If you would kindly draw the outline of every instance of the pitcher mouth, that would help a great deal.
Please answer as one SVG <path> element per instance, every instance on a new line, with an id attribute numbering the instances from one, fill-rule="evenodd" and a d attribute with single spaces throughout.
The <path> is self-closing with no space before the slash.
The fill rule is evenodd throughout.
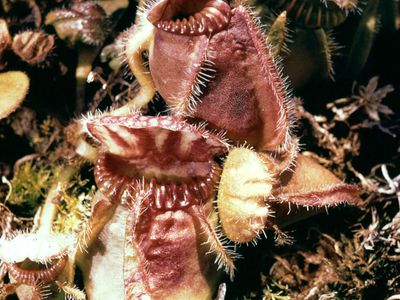
<path id="1" fill-rule="evenodd" d="M 206 131 L 203 127 L 191 125 L 179 117 L 169 116 L 161 116 L 157 117 L 134 115 L 127 117 L 105 116 L 86 121 L 85 125 L 87 132 L 101 144 L 102 152 L 95 166 L 95 180 L 102 193 L 115 202 L 130 185 L 135 185 L 137 180 L 143 180 L 154 193 L 159 193 L 160 199 L 171 197 L 204 199 L 210 196 L 219 173 L 213 158 L 228 151 L 229 146 L 220 134 Z"/>
<path id="2" fill-rule="evenodd" d="M 213 34 L 222 30 L 227 26 L 230 21 L 231 15 L 231 9 L 228 3 L 224 0 L 161 0 L 154 5 L 149 11 L 147 17 L 150 22 L 157 28 L 167 32 L 183 35 L 192 35 Z"/>
<path id="3" fill-rule="evenodd" d="M 65 267 L 69 257 L 65 254 L 57 258 L 53 258 L 50 262 L 44 263 L 33 261 L 27 259 L 23 262 L 11 264 L 8 264 L 8 270 L 11 276 L 16 280 L 21 283 L 29 285 L 34 285 L 40 283 L 46 284 L 54 281 Z"/>
<path id="4" fill-rule="evenodd" d="M 64 269 L 69 258 L 69 254 L 75 243 L 75 236 L 58 233 L 53 233 L 45 234 L 34 232 L 29 233 L 17 232 L 12 238 L 0 238 L 0 258 L 6 265 L 9 273 L 17 282 L 29 285 L 34 285 L 42 283 L 46 284 L 55 280 Z"/>

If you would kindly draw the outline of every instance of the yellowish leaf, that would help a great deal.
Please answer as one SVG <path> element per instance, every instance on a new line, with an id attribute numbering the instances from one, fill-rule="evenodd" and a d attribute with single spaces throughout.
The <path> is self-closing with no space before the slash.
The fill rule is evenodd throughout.
<path id="1" fill-rule="evenodd" d="M 0 119 L 7 117 L 10 114 L 17 109 L 25 98 L 28 91 L 29 85 L 29 80 L 28 76 L 24 73 L 19 71 L 8 71 L 10 72 L 0 73 Z"/>

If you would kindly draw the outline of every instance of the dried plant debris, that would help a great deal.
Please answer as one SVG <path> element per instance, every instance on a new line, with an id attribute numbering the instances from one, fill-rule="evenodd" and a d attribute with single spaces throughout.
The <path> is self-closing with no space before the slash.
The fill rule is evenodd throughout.
<path id="1" fill-rule="evenodd" d="M 366 86 L 359 86 L 357 93 L 348 98 L 339 99 L 331 103 L 327 106 L 335 115 L 334 120 L 341 122 L 350 122 L 350 118 L 359 110 L 362 110 L 366 114 L 368 118 L 357 124 L 351 124 L 352 128 L 379 126 L 381 119 L 381 117 L 388 118 L 394 113 L 387 105 L 381 104 L 388 94 L 394 91 L 394 87 L 391 85 L 387 85 L 378 89 L 378 77 L 372 77 Z"/>
<path id="2" fill-rule="evenodd" d="M 334 135 L 331 131 L 335 126 L 337 124 L 328 122 L 327 116 L 315 116 L 305 110 L 303 106 L 299 105 L 297 110 L 302 118 L 308 121 L 312 128 L 313 135 L 317 140 L 317 145 L 328 152 L 328 153 L 326 158 L 320 157 L 314 153 L 310 153 L 310 155 L 316 158 L 321 163 L 334 169 L 336 174 L 343 176 L 342 169 L 344 167 L 349 156 L 358 156 L 360 147 L 359 136 L 356 132 L 348 131 L 347 136 L 341 138 Z"/>
<path id="3" fill-rule="evenodd" d="M 361 184 L 364 195 L 364 207 L 358 219 L 359 223 L 349 228 L 344 227 L 342 218 L 336 229 L 324 226 L 310 230 L 290 249 L 272 251 L 272 267 L 266 270 L 262 278 L 264 299 L 388 299 L 397 299 L 400 292 L 400 221 L 400 175 L 393 172 L 398 172 L 397 160 L 391 161 L 392 165 L 382 164 L 371 168 L 370 174 L 362 174 L 353 167 L 351 160 L 359 154 L 364 145 L 360 137 L 360 130 L 370 130 L 375 126 L 385 134 L 394 137 L 398 134 L 399 127 L 392 127 L 390 131 L 382 125 L 382 120 L 386 120 L 389 125 L 395 111 L 381 102 L 395 89 L 390 85 L 378 88 L 378 77 L 373 77 L 366 86 L 359 86 L 356 93 L 351 97 L 338 99 L 328 104 L 327 108 L 331 111 L 332 116 L 313 115 L 305 110 L 299 101 L 297 106 L 299 115 L 310 124 L 318 147 L 328 152 L 306 153 L 316 158 L 342 177 L 352 174 Z M 347 129 L 343 131 L 335 130 L 339 125 Z M 333 216 L 332 221 L 337 222 Z"/>
<path id="4" fill-rule="evenodd" d="M 378 89 L 378 77 L 373 77 L 366 86 L 359 86 L 353 96 L 336 100 L 327 104 L 327 108 L 333 113 L 333 117 L 329 118 L 321 115 L 313 115 L 305 110 L 298 100 L 297 106 L 299 116 L 311 125 L 313 135 L 317 141 L 318 147 L 327 151 L 326 157 L 318 157 L 319 162 L 334 169 L 337 175 L 344 177 L 343 169 L 349 168 L 357 177 L 356 171 L 353 171 L 350 158 L 359 156 L 361 146 L 360 130 L 364 128 L 371 128 L 375 126 L 385 133 L 390 135 L 394 138 L 397 135 L 391 131 L 391 129 L 383 126 L 382 119 L 390 119 L 390 116 L 394 114 L 390 108 L 382 103 L 388 94 L 394 91 L 393 86 L 387 85 Z M 346 129 L 339 136 L 337 133 L 337 128 L 344 125 Z M 315 153 L 309 153 L 311 156 L 316 157 Z M 398 131 L 400 127 L 398 126 L 393 128 Z"/>
<path id="5" fill-rule="evenodd" d="M 30 146 L 36 154 L 43 155 L 48 155 L 48 159 L 51 161 L 56 161 L 62 157 L 66 157 L 67 153 L 62 154 L 56 153 L 54 148 L 58 149 L 61 144 L 63 137 L 62 133 L 64 129 L 60 122 L 57 118 L 48 115 L 42 120 L 35 111 L 26 107 L 22 107 L 8 119 L 8 123 L 13 131 L 16 135 L 27 140 Z M 65 151 L 67 147 L 60 147 Z M 66 146 L 64 142 L 62 146 Z"/>
<path id="6" fill-rule="evenodd" d="M 0 236 L 4 236 L 7 237 L 11 236 L 13 232 L 18 231 L 23 231 L 27 229 L 32 227 L 33 222 L 33 218 L 26 218 L 18 216 L 10 210 L 6 204 L 0 203 L 0 216 L 1 214 L 0 223 Z M 10 185 L 10 184 L 3 176 L 1 183 Z M 2 278 L 2 274 L 3 270 L 0 261 L 0 279 Z"/>
<path id="7" fill-rule="evenodd" d="M 265 299 L 286 299 L 281 297 L 287 296 L 291 299 L 383 299 L 400 293 L 400 279 L 398 275 L 400 271 L 400 214 L 399 210 L 400 198 L 400 175 L 393 179 L 387 178 L 387 186 L 381 186 L 378 191 L 384 195 L 393 195 L 396 201 L 386 202 L 384 208 L 373 205 L 367 208 L 364 215 L 360 219 L 360 224 L 341 234 L 334 233 L 335 236 L 314 229 L 308 232 L 306 240 L 313 239 L 314 243 L 312 247 L 304 248 L 298 243 L 295 250 L 291 249 L 283 254 L 275 254 L 273 266 L 268 270 L 268 276 L 263 279 Z M 398 211 L 394 216 L 390 216 L 390 205 Z M 367 226 L 360 225 L 361 223 L 370 224 Z"/>
<path id="8" fill-rule="evenodd" d="M 326 234 L 321 234 L 318 244 L 311 250 L 299 251 L 285 256 L 275 256 L 276 261 L 269 271 L 269 277 L 271 282 L 278 282 L 279 285 L 288 287 L 283 291 L 290 294 L 293 299 L 316 299 L 325 294 L 335 293 L 338 297 L 338 291 L 343 290 L 347 292 L 344 296 L 356 299 L 362 290 L 372 286 L 374 282 L 371 270 L 375 265 L 376 261 L 366 258 L 364 251 L 359 240 L 350 240 L 343 235 L 338 241 Z"/>
<path id="9" fill-rule="evenodd" d="M 102 87 L 98 89 L 93 97 L 93 99 L 88 109 L 89 113 L 95 113 L 97 109 L 104 106 L 106 103 L 110 103 L 114 107 L 120 106 L 126 103 L 135 96 L 138 91 L 139 86 L 137 81 L 130 82 L 129 76 L 128 76 L 123 68 L 118 68 L 112 72 L 105 78 L 104 72 L 100 68 L 96 68 L 90 72 L 87 78 L 87 83 L 95 83 Z"/>
<path id="10" fill-rule="evenodd" d="M 381 299 L 400 292 L 400 279 L 398 275 L 400 271 L 400 262 L 399 233 L 400 225 L 399 213 L 389 222 L 385 224 L 380 220 L 376 208 L 371 208 L 372 222 L 369 227 L 365 229 L 361 227 L 350 233 L 333 236 L 315 230 L 309 233 L 317 241 L 311 248 L 305 249 L 297 245 L 297 249 L 284 254 L 279 254 L 274 257 L 275 262 L 269 270 L 268 276 L 264 281 L 264 293 L 267 299 L 280 299 L 271 297 L 272 291 L 288 296 L 292 299 L 372 299 L 373 295 Z M 334 298 L 328 298 L 330 294 Z"/>

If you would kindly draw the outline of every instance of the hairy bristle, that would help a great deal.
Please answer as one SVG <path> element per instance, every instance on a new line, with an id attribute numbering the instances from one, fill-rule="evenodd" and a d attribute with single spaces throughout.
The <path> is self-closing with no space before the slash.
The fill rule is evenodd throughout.
<path id="1" fill-rule="evenodd" d="M 262 47 L 262 51 L 258 55 L 264 74 L 271 84 L 274 95 L 280 107 L 278 123 L 276 127 L 276 133 L 284 132 L 285 134 L 283 141 L 275 150 L 279 151 L 279 149 L 286 149 L 289 147 L 292 140 L 292 131 L 295 125 L 296 119 L 294 108 L 294 105 L 291 100 L 291 91 L 289 88 L 288 78 L 283 76 L 283 70 L 280 57 L 274 54 L 274 52 L 270 45 L 270 42 L 263 37 L 267 36 L 265 29 L 261 24 L 260 18 L 248 7 L 244 6 L 243 7 L 251 18 L 256 29 L 255 31 L 258 35 L 258 40 L 263 41 L 267 41 L 259 45 Z M 268 55 L 261 55 L 265 53 Z"/>
<path id="2" fill-rule="evenodd" d="M 323 187 L 319 190 L 311 192 L 303 193 L 293 193 L 281 194 L 277 199 L 278 202 L 287 203 L 291 203 L 301 207 L 326 207 L 324 208 L 339 206 L 339 205 L 348 204 L 355 205 L 360 202 L 358 197 L 360 190 L 356 185 L 342 184 L 337 184 L 329 186 Z"/>
<path id="3" fill-rule="evenodd" d="M 209 53 L 211 51 L 206 51 L 205 55 L 201 62 L 201 65 L 199 71 L 195 77 L 190 90 L 190 94 L 186 97 L 184 101 L 178 99 L 170 104 L 169 110 L 174 114 L 179 115 L 190 117 L 195 113 L 197 105 L 201 102 L 201 97 L 209 82 L 215 78 L 216 74 L 214 59 Z M 206 126 L 203 127 L 206 128 Z"/>
<path id="4" fill-rule="evenodd" d="M 233 281 L 235 269 L 234 261 L 242 257 L 235 252 L 235 246 L 231 244 L 227 237 L 222 234 L 221 226 L 219 225 L 214 229 L 210 223 L 208 218 L 203 211 L 200 206 L 192 206 L 191 211 L 199 218 L 203 233 L 208 239 L 203 243 L 210 246 L 209 254 L 216 254 L 215 262 L 220 270 L 222 267 L 229 276 L 232 281 Z"/>
<path id="5" fill-rule="evenodd" d="M 316 30 L 315 33 L 317 38 L 319 39 L 320 43 L 322 58 L 323 65 L 325 74 L 333 81 L 334 81 L 334 77 L 335 73 L 333 65 L 333 57 L 340 48 L 333 38 L 332 36 L 332 32 L 327 32 L 321 29 L 322 30 Z"/>
<path id="6" fill-rule="evenodd" d="M 68 285 L 67 283 L 61 283 L 57 281 L 56 282 L 57 286 L 61 289 L 62 289 L 65 294 L 65 298 L 68 300 L 85 300 L 86 298 L 86 296 L 84 292 L 79 289 L 75 286 Z"/>

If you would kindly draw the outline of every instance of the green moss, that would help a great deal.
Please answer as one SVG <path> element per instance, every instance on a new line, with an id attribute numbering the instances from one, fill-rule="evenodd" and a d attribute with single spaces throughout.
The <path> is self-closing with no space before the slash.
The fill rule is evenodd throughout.
<path id="1" fill-rule="evenodd" d="M 95 188 L 87 179 L 82 179 L 80 175 L 75 175 L 72 179 L 67 187 L 62 192 L 61 190 L 62 195 L 58 209 L 57 216 L 52 229 L 59 232 L 67 233 L 78 232 L 82 227 L 85 222 L 89 219 L 91 206 L 90 205 L 92 198 L 94 194 Z"/>
<path id="2" fill-rule="evenodd" d="M 268 300 L 289 300 L 293 299 L 291 297 L 287 286 L 284 286 L 277 283 L 272 280 L 268 280 L 268 282 L 265 277 L 263 281 L 264 286 L 263 293 L 263 299 Z"/>
<path id="3" fill-rule="evenodd" d="M 28 210 L 30 214 L 37 208 L 46 195 L 46 193 L 50 186 L 52 179 L 53 172 L 47 167 L 40 164 L 36 164 L 31 160 L 20 165 L 10 182 L 11 186 L 11 193 L 8 195 L 0 195 L 0 198 L 5 198 L 6 202 L 11 205 L 23 207 L 25 211 Z"/>

